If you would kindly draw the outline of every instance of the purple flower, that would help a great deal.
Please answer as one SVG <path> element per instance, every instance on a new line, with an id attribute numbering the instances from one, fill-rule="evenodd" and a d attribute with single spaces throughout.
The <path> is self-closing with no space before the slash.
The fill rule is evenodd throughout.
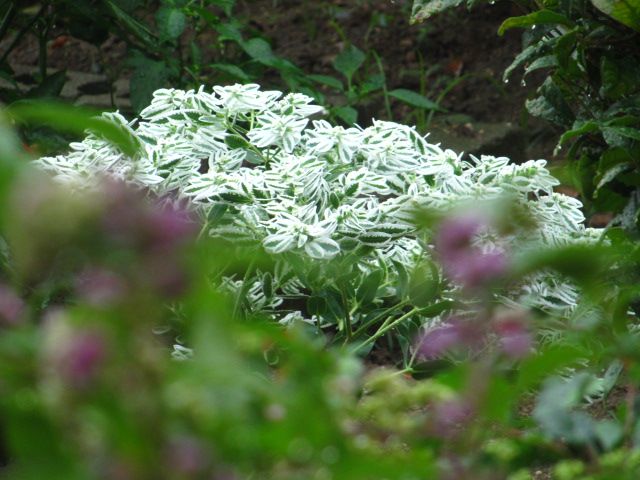
<path id="1" fill-rule="evenodd" d="M 111 271 L 98 268 L 90 268 L 81 273 L 76 280 L 76 290 L 79 296 L 91 304 L 97 306 L 104 306 L 115 302 L 125 294 L 126 290 L 126 286 L 123 278 Z"/>
<path id="2" fill-rule="evenodd" d="M 195 475 L 202 472 L 207 468 L 209 461 L 204 446 L 198 439 L 187 436 L 181 436 L 172 439 L 169 443 L 168 450 L 168 459 L 170 467 L 172 470 L 182 475 Z"/>
<path id="3" fill-rule="evenodd" d="M 460 323 L 444 323 L 425 332 L 420 339 L 417 346 L 419 357 L 427 359 L 434 359 L 440 357 L 449 350 L 463 342 L 464 336 Z"/>
<path id="4" fill-rule="evenodd" d="M 441 257 L 445 259 L 454 258 L 470 249 L 473 238 L 484 227 L 486 223 L 476 216 L 455 216 L 444 220 L 440 225 L 435 241 L 435 247 Z"/>
<path id="5" fill-rule="evenodd" d="M 448 262 L 443 261 L 443 265 L 447 274 L 455 281 L 468 288 L 472 289 L 486 285 L 499 279 L 506 274 L 508 267 L 508 262 L 505 254 L 499 251 L 494 251 L 483 253 L 478 250 L 461 254 L 456 258 Z"/>
<path id="6" fill-rule="evenodd" d="M 462 399 L 457 398 L 436 403 L 433 408 L 433 419 L 434 433 L 440 437 L 449 438 L 453 436 L 458 432 L 460 428 L 471 420 L 473 416 L 473 408 L 469 401 Z"/>
<path id="7" fill-rule="evenodd" d="M 10 287 L 0 284 L 0 325 L 7 326 L 15 326 L 19 324 L 23 315 L 25 309 L 25 305 L 23 301 Z"/>
<path id="8" fill-rule="evenodd" d="M 497 250 L 484 252 L 478 247 L 473 245 L 473 237 L 488 225 L 481 218 L 468 216 L 456 216 L 443 221 L 435 239 L 435 250 L 439 257 L 446 275 L 456 282 L 468 288 L 474 289 L 483 286 L 500 278 L 507 272 L 508 262 L 505 254 Z"/>
<path id="9" fill-rule="evenodd" d="M 74 333 L 67 341 L 61 352 L 60 356 L 59 367 L 62 375 L 68 383 L 77 388 L 83 388 L 94 381 L 100 369 L 103 365 L 107 355 L 106 342 L 104 336 L 96 331 L 84 331 Z"/>
<path id="10" fill-rule="evenodd" d="M 183 244 L 187 241 L 194 238 L 197 231 L 196 224 L 190 213 L 186 210 L 173 207 L 163 206 L 155 206 L 150 212 L 146 219 L 146 228 L 153 248 L 161 250 L 169 249 Z"/>
<path id="11" fill-rule="evenodd" d="M 520 359 L 528 355 L 531 351 L 533 341 L 532 337 L 525 324 L 523 319 L 515 315 L 499 319 L 495 324 L 495 330 L 499 337 L 500 344 L 503 351 L 507 356 L 513 359 Z"/>

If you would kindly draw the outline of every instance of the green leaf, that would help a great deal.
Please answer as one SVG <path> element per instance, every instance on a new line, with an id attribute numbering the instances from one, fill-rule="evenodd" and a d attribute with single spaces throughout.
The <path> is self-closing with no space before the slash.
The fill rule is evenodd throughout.
<path id="1" fill-rule="evenodd" d="M 341 81 L 334 77 L 326 75 L 313 74 L 308 76 L 309 79 L 317 83 L 322 84 L 340 91 L 344 91 L 344 87 Z"/>
<path id="2" fill-rule="evenodd" d="M 246 72 L 237 66 L 232 64 L 226 64 L 216 63 L 210 65 L 211 67 L 234 77 L 244 82 L 250 82 L 252 79 Z"/>
<path id="3" fill-rule="evenodd" d="M 605 171 L 596 179 L 597 183 L 595 196 L 597 196 L 598 191 L 605 185 L 613 180 L 621 173 L 627 170 L 633 166 L 629 163 L 620 163 Z"/>
<path id="4" fill-rule="evenodd" d="M 464 0 L 414 0 L 412 10 L 410 22 L 413 23 L 421 22 L 427 19 L 433 15 L 439 13 L 448 9 L 456 7 L 462 4 Z"/>
<path id="5" fill-rule="evenodd" d="M 565 16 L 559 13 L 547 9 L 543 9 L 527 15 L 515 17 L 511 17 L 505 20 L 498 29 L 498 34 L 503 35 L 507 29 L 518 27 L 526 27 L 534 25 L 552 24 L 553 25 L 563 25 L 571 28 L 574 24 Z"/>
<path id="6" fill-rule="evenodd" d="M 131 16 L 111 0 L 104 0 L 116 18 L 128 31 L 145 44 L 145 46 L 153 51 L 157 50 L 157 39 L 146 26 Z"/>
<path id="7" fill-rule="evenodd" d="M 593 5 L 602 12 L 626 26 L 640 32 L 640 0 L 591 0 Z"/>
<path id="8" fill-rule="evenodd" d="M 437 103 L 418 93 L 407 89 L 396 89 L 389 92 L 389 96 L 397 99 L 414 107 L 427 110 L 440 111 L 444 111 Z"/>
<path id="9" fill-rule="evenodd" d="M 640 141 L 640 130 L 634 128 L 619 126 L 603 126 L 602 131 L 605 140 L 611 147 L 627 147 L 634 141 Z"/>
<path id="10" fill-rule="evenodd" d="M 277 58 L 274 54 L 269 43 L 263 39 L 259 38 L 252 38 L 247 41 L 242 42 L 241 45 L 245 52 L 253 59 L 268 66 L 272 66 Z"/>
<path id="11" fill-rule="evenodd" d="M 521 66 L 531 62 L 535 59 L 549 52 L 558 41 L 558 38 L 555 37 L 550 39 L 543 39 L 536 43 L 527 47 L 515 57 L 513 61 L 505 70 L 503 76 L 503 80 L 507 81 L 513 71 Z"/>
<path id="12" fill-rule="evenodd" d="M 558 62 L 555 54 L 551 54 L 538 58 L 529 64 L 525 69 L 524 75 L 527 75 L 532 72 L 539 69 L 550 68 L 558 66 Z"/>
<path id="13" fill-rule="evenodd" d="M 409 281 L 408 292 L 410 301 L 417 307 L 424 307 L 431 306 L 438 293 L 440 285 L 440 281 L 438 269 L 433 263 L 425 261 L 423 264 L 417 266 L 411 274 Z"/>
<path id="14" fill-rule="evenodd" d="M 134 59 L 131 63 L 135 65 L 135 69 L 130 80 L 130 91 L 132 107 L 137 114 L 152 102 L 153 92 L 165 86 L 171 76 L 171 70 L 164 62 L 152 60 L 145 57 L 139 56 Z"/>
<path id="15" fill-rule="evenodd" d="M 572 124 L 574 120 L 574 115 L 564 97 L 563 93 L 555 83 L 552 77 L 548 77 L 540 88 L 538 89 L 539 97 L 532 100 L 527 100 L 526 105 L 527 110 L 533 115 L 563 126 Z"/>
<path id="16" fill-rule="evenodd" d="M 358 112 L 354 108 L 347 106 L 340 107 L 331 108 L 331 112 L 336 116 L 342 120 L 348 125 L 352 125 L 357 122 Z"/>
<path id="17" fill-rule="evenodd" d="M 135 155 L 139 147 L 138 142 L 123 125 L 117 124 L 103 117 L 99 117 L 97 111 L 71 106 L 57 102 L 43 101 L 29 101 L 25 100 L 13 104 L 6 109 L 6 114 L 16 122 L 42 124 L 57 130 L 81 135 L 88 130 L 104 138 L 118 146 L 124 153 L 130 156 Z"/>
<path id="18" fill-rule="evenodd" d="M 369 305 L 376 297 L 378 289 L 382 282 L 384 276 L 382 269 L 376 269 L 363 278 L 362 282 L 356 292 L 356 299 L 359 305 Z"/>
<path id="19" fill-rule="evenodd" d="M 562 144 L 574 137 L 584 135 L 591 132 L 595 131 L 599 129 L 599 124 L 594 121 L 576 121 L 571 129 L 565 132 L 560 138 L 559 143 Z"/>
<path id="20" fill-rule="evenodd" d="M 361 67 L 365 60 L 366 56 L 362 51 L 353 45 L 350 45 L 342 51 L 334 60 L 333 65 L 336 70 L 341 73 L 350 81 L 357 70 Z"/>
<path id="21" fill-rule="evenodd" d="M 160 33 L 161 37 L 170 40 L 175 40 L 182 35 L 186 26 L 186 16 L 180 9 L 164 6 L 159 9 L 156 14 L 156 20 Z"/>
<path id="22" fill-rule="evenodd" d="M 66 82 L 66 71 L 63 70 L 48 76 L 41 84 L 27 92 L 26 97 L 31 98 L 35 98 L 58 97 L 60 94 Z"/>

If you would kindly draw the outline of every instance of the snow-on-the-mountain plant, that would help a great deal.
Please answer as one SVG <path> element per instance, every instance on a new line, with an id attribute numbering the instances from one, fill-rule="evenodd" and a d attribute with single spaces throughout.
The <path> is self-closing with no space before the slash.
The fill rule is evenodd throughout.
<path id="1" fill-rule="evenodd" d="M 436 258 L 429 234 L 416 228 L 414 217 L 416 210 L 446 211 L 463 202 L 489 201 L 504 198 L 526 211 L 534 227 L 495 235 L 487 228 L 477 238 L 487 248 L 508 252 L 595 240 L 599 233 L 584 227 L 580 201 L 553 191 L 558 182 L 547 170 L 543 159 L 517 165 L 502 157 L 463 158 L 461 154 L 430 143 L 413 128 L 395 123 L 375 120 L 369 128 L 342 128 L 319 118 L 323 110 L 304 94 L 260 90 L 257 85 L 234 85 L 187 91 L 168 89 L 158 90 L 138 121 L 129 123 L 117 113 L 107 115 L 130 130 L 142 146 L 136 158 L 129 158 L 103 139 L 91 134 L 81 143 L 73 143 L 67 155 L 39 159 L 37 163 L 61 181 L 87 187 L 105 174 L 145 186 L 161 194 L 173 194 L 188 200 L 203 219 L 203 233 L 240 243 L 259 244 L 277 260 L 274 271 L 251 270 L 244 278 L 224 276 L 222 287 L 245 295 L 245 308 L 269 313 L 284 323 L 298 319 L 326 324 L 335 322 L 348 336 L 369 322 L 408 315 L 416 325 L 442 312 L 417 307 L 410 290 L 412 272 Z M 555 274 L 539 273 L 496 297 L 502 301 L 567 313 L 578 303 L 578 290 Z M 460 286 L 439 280 L 438 268 L 433 269 L 437 287 L 428 302 L 437 305 Z"/>

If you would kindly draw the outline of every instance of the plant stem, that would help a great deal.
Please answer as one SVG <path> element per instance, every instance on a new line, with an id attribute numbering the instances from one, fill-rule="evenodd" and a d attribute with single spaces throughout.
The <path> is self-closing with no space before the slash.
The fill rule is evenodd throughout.
<path id="1" fill-rule="evenodd" d="M 376 61 L 377 66 L 383 79 L 383 84 L 382 84 L 384 100 L 386 113 L 389 121 L 393 121 L 388 91 L 385 73 L 381 60 L 377 52 L 373 51 L 373 55 Z"/>
<path id="2" fill-rule="evenodd" d="M 374 342 L 388 331 L 394 328 L 398 325 L 418 312 L 421 308 L 415 307 L 413 309 L 393 321 L 389 322 L 389 321 L 393 317 L 389 317 L 385 322 L 378 330 L 375 334 L 368 338 L 357 347 L 357 351 L 368 345 Z"/>
<path id="3" fill-rule="evenodd" d="M 253 271 L 255 263 L 255 259 L 252 259 L 248 266 L 242 281 L 242 284 L 235 300 L 232 318 L 236 318 L 239 313 L 242 301 L 248 290 L 248 282 L 249 278 Z"/>
<path id="4" fill-rule="evenodd" d="M 405 300 L 387 309 L 379 315 L 378 315 L 361 326 L 353 333 L 353 337 L 357 337 L 365 331 L 372 325 L 378 322 L 382 318 L 395 310 L 400 309 L 409 303 Z"/>

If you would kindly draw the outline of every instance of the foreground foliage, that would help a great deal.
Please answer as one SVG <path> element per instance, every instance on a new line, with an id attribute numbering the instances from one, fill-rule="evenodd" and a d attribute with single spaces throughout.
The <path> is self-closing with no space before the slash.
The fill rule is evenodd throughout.
<path id="1" fill-rule="evenodd" d="M 15 479 L 296 478 L 395 479 L 452 478 L 525 479 L 534 468 L 552 471 L 557 478 L 638 478 L 640 425 L 635 407 L 639 337 L 633 323 L 638 248 L 615 228 L 596 236 L 582 226 L 578 202 L 550 192 L 555 181 L 538 161 L 522 167 L 489 157 L 470 162 L 428 143 L 405 126 L 380 123 L 366 130 L 344 130 L 319 121 L 304 131 L 305 117 L 317 110 L 302 96 L 287 96 L 236 86 L 205 92 L 161 91 L 135 132 L 114 115 L 112 129 L 92 122 L 92 134 L 69 155 L 37 161 L 58 173 L 62 187 L 21 163 L 18 144 L 8 130 L 1 130 L 0 221 L 4 240 L 0 302 L 0 437 L 5 449 L 0 477 Z M 331 217 L 341 207 L 357 207 L 360 199 L 371 206 L 360 210 L 362 228 Z M 370 246 L 364 236 L 392 218 L 403 229 Z M 295 272 L 299 304 L 287 295 L 275 280 L 286 267 Z M 408 241 L 420 249 L 410 274 L 402 277 L 402 245 Z M 402 370 L 374 367 L 373 360 L 384 353 L 401 358 Z M 291 242 L 279 219 L 288 218 L 306 227 Z M 10 115 L 42 120 L 51 105 L 35 110 L 9 110 Z M 418 200 L 402 217 L 383 206 Z M 264 97 L 260 108 L 243 101 L 245 92 Z M 289 315 L 294 308 L 315 309 L 315 316 Z M 533 287 L 538 278 L 547 278 L 557 289 Z M 263 210 L 252 224 L 244 209 Z M 353 172 L 364 175 L 346 193 Z M 306 165 L 319 180 L 309 183 Z M 313 221 L 299 216 L 306 205 Z M 261 300 L 278 296 L 281 301 L 269 305 Z M 135 144 L 133 157 L 121 153 Z M 379 191 L 367 190 L 370 177 Z M 305 247 L 321 238 L 320 248 Z M 603 406 L 611 394 L 613 407 Z"/>
<path id="2" fill-rule="evenodd" d="M 524 28 L 525 47 L 504 72 L 504 81 L 508 82 L 518 69 L 524 69 L 523 82 L 530 77 L 542 79 L 535 98 L 528 100 L 526 106 L 529 113 L 559 126 L 563 130 L 556 150 L 570 145 L 566 155 L 570 168 L 565 178 L 579 190 L 586 203 L 589 213 L 604 212 L 615 214 L 614 224 L 637 233 L 639 205 L 637 159 L 640 154 L 640 55 L 638 47 L 640 40 L 640 2 L 636 0 L 569 0 L 571 1 L 519 2 L 530 13 L 506 19 L 499 30 L 500 35 L 510 28 Z M 414 5 L 414 20 L 424 20 L 434 14 L 464 3 L 460 0 L 445 1 L 415 0 Z M 543 70 L 548 75 L 536 77 L 536 72 Z M 477 2 L 468 1 L 469 7 Z"/>

